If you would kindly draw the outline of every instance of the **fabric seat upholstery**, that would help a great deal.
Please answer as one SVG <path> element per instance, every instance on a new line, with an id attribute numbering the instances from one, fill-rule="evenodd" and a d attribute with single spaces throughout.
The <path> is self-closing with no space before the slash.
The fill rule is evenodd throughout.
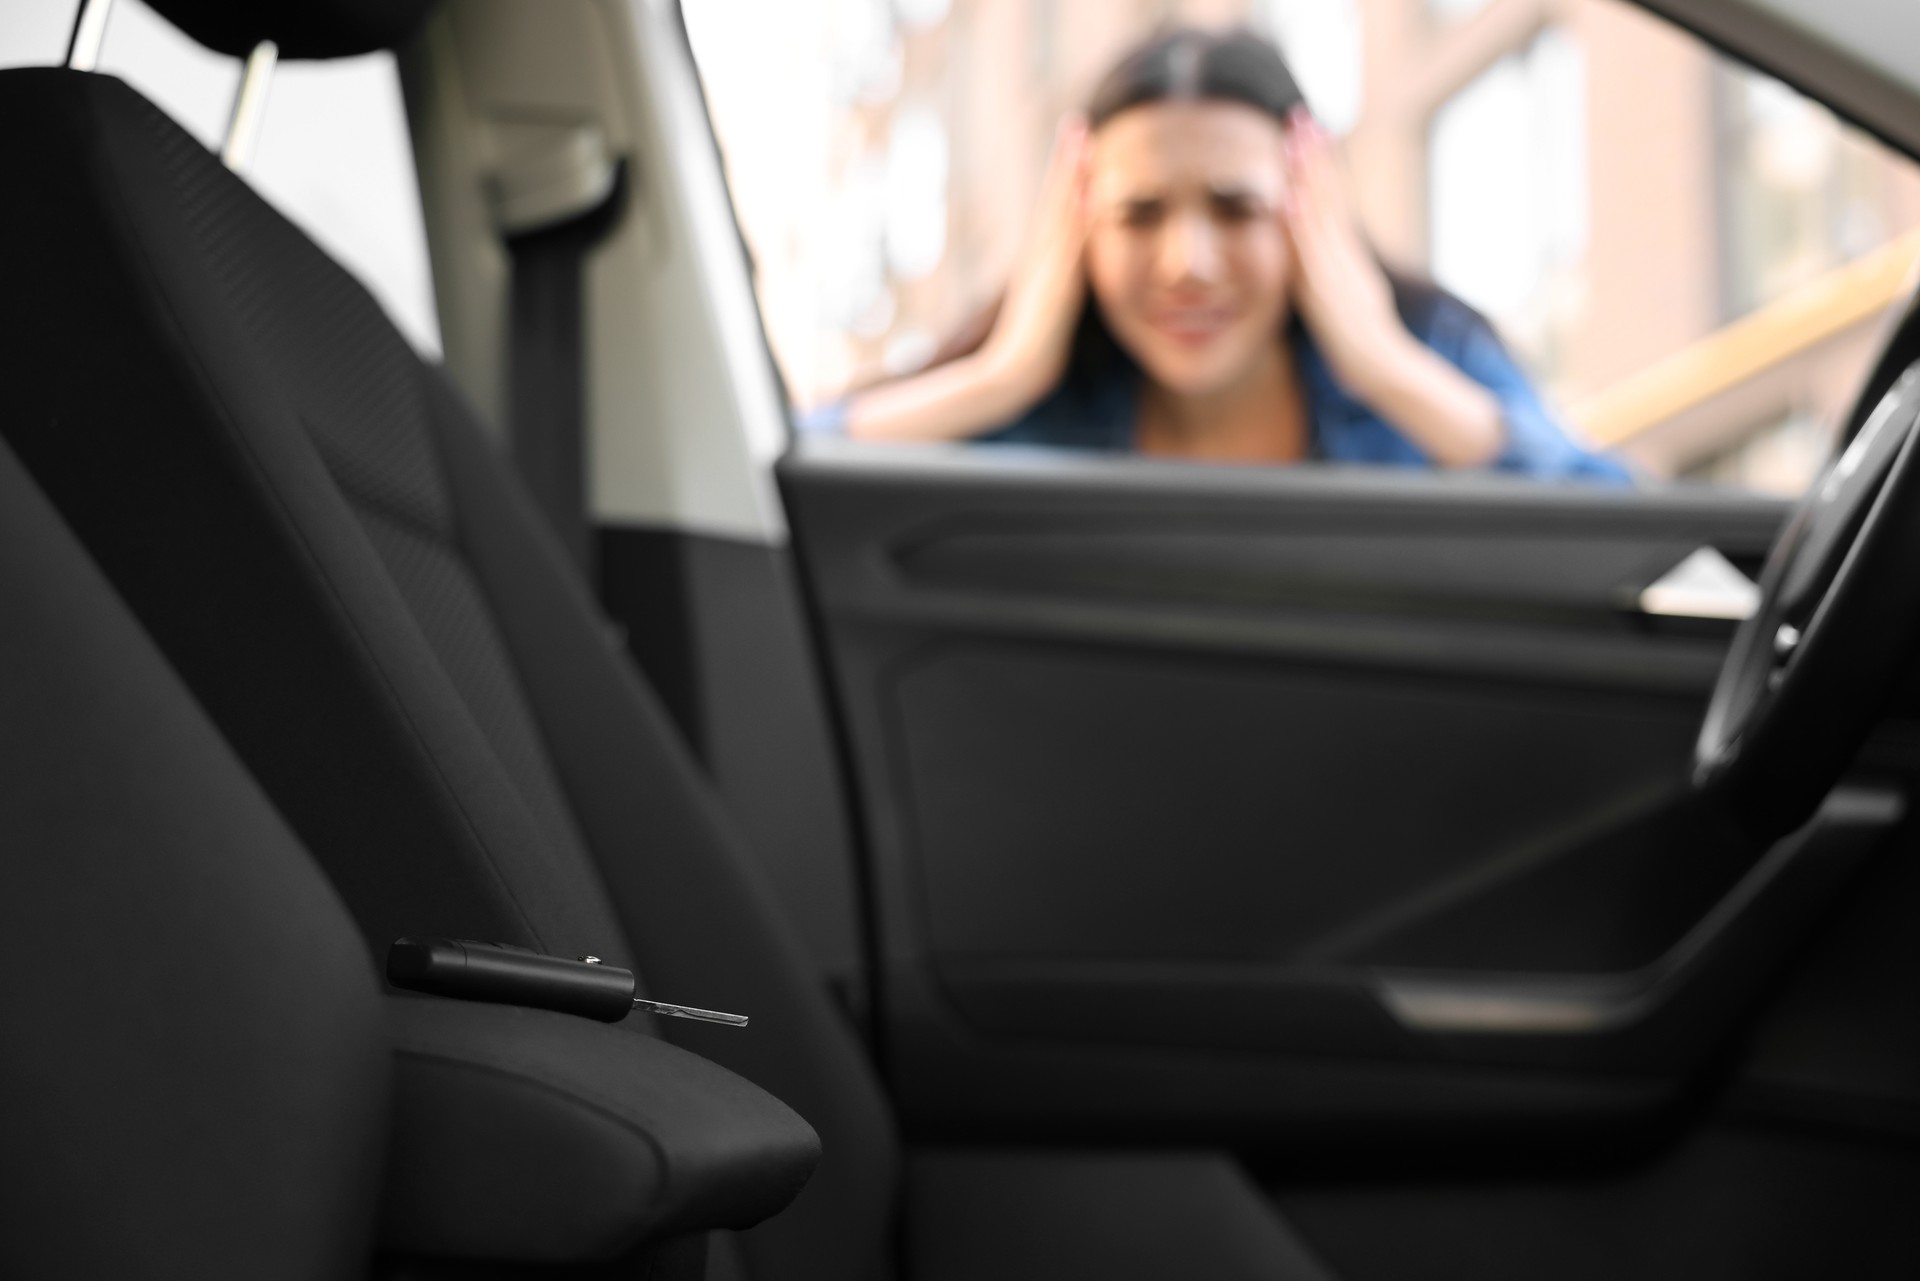
<path id="1" fill-rule="evenodd" d="M 141 96 L 109 77 L 34 69 L 0 73 L 9 173 L 32 198 L 0 202 L 0 341 L 20 371 L 4 433 L 339 889 L 372 950 L 407 932 L 478 937 L 631 963 L 655 994 L 752 1013 L 748 1034 L 676 1024 L 656 1030 L 783 1097 L 821 1131 L 827 1157 L 793 1208 L 745 1237 L 754 1277 L 863 1277 L 882 1271 L 897 1159 L 890 1120 L 873 1075 L 650 693 L 612 650 L 593 606 L 445 378 L 419 360 L 359 285 Z"/>
<path id="2" fill-rule="evenodd" d="M 333 1278 L 364 1275 L 385 1152 L 390 1084 L 387 1040 L 375 978 L 343 904 L 43 497 L 0 445 L 0 823 L 0 1170 L 0 1274 L 17 1281 L 76 1277 Z"/>

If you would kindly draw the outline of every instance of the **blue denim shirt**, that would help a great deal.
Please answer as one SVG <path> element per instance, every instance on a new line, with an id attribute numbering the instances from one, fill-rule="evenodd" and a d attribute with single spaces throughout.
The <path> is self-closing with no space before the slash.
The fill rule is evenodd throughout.
<path id="1" fill-rule="evenodd" d="M 1465 304 L 1438 293 L 1412 315 L 1402 315 L 1417 338 L 1495 396 L 1502 409 L 1507 443 L 1491 468 L 1536 478 L 1618 485 L 1631 485 L 1633 476 L 1620 462 L 1588 450 L 1572 441 L 1487 322 Z M 1314 457 L 1333 462 L 1431 468 L 1431 459 L 1390 424 L 1341 386 L 1303 327 L 1294 326 L 1292 340 L 1308 404 Z M 1109 452 L 1129 452 L 1135 447 L 1140 375 L 1129 373 L 1094 386 L 1063 385 L 1010 424 L 976 438 L 981 443 L 1041 445 Z M 832 432 L 844 429 L 845 404 L 835 404 L 805 416 L 801 430 Z"/>

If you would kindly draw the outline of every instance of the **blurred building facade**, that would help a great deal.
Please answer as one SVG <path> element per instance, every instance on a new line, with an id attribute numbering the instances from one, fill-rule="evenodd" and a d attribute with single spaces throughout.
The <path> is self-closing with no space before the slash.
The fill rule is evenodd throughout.
<path id="1" fill-rule="evenodd" d="M 1580 431 L 1664 476 L 1693 476 L 1791 493 L 1804 485 L 1920 252 L 1920 174 L 1778 83 L 1735 67 L 1687 35 L 1617 0 L 815 0 L 684 0 L 757 276 L 770 336 L 795 398 L 805 405 L 917 363 L 1000 290 L 1023 233 L 1056 124 L 1124 50 L 1162 23 L 1246 24 L 1278 38 L 1318 114 L 1339 133 L 1366 230 L 1387 259 L 1435 278 L 1492 317 Z M 758 27 L 757 41 L 735 39 L 743 22 Z"/>

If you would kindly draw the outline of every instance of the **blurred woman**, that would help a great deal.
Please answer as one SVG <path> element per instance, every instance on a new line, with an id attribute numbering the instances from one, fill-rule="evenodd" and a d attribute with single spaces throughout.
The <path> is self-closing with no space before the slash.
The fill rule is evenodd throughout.
<path id="1" fill-rule="evenodd" d="M 1177 29 L 1156 37 L 1120 62 L 1103 80 L 1084 114 L 1061 123 L 1031 236 L 1003 299 L 925 371 L 857 393 L 813 420 L 858 438 L 884 440 L 988 439 L 1223 461 L 1285 463 L 1307 459 L 1462 468 L 1490 467 L 1537 476 L 1626 482 L 1626 470 L 1570 441 L 1484 318 L 1439 288 L 1384 269 L 1358 229 L 1327 134 L 1312 118 L 1277 48 L 1251 33 Z"/>

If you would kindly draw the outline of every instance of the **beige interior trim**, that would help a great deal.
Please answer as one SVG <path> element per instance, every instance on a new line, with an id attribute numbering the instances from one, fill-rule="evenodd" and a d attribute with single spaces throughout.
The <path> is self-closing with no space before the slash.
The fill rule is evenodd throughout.
<path id="1" fill-rule="evenodd" d="M 1777 364 L 1883 312 L 1909 294 L 1920 257 L 1920 232 L 1911 232 L 1803 286 L 1780 299 L 1570 407 L 1569 416 L 1588 440 L 1603 447 L 1615 447 L 1741 384 Z"/>
<path id="2" fill-rule="evenodd" d="M 677 0 L 447 0 L 402 59 L 448 370 L 503 441 L 508 438 L 511 266 L 504 238 L 593 202 L 610 182 L 616 159 L 629 163 L 626 213 L 596 245 L 583 264 L 588 500 L 593 518 L 777 545 L 787 535 L 770 468 L 786 441 L 785 406 L 765 342 L 694 66 L 680 33 Z"/>

